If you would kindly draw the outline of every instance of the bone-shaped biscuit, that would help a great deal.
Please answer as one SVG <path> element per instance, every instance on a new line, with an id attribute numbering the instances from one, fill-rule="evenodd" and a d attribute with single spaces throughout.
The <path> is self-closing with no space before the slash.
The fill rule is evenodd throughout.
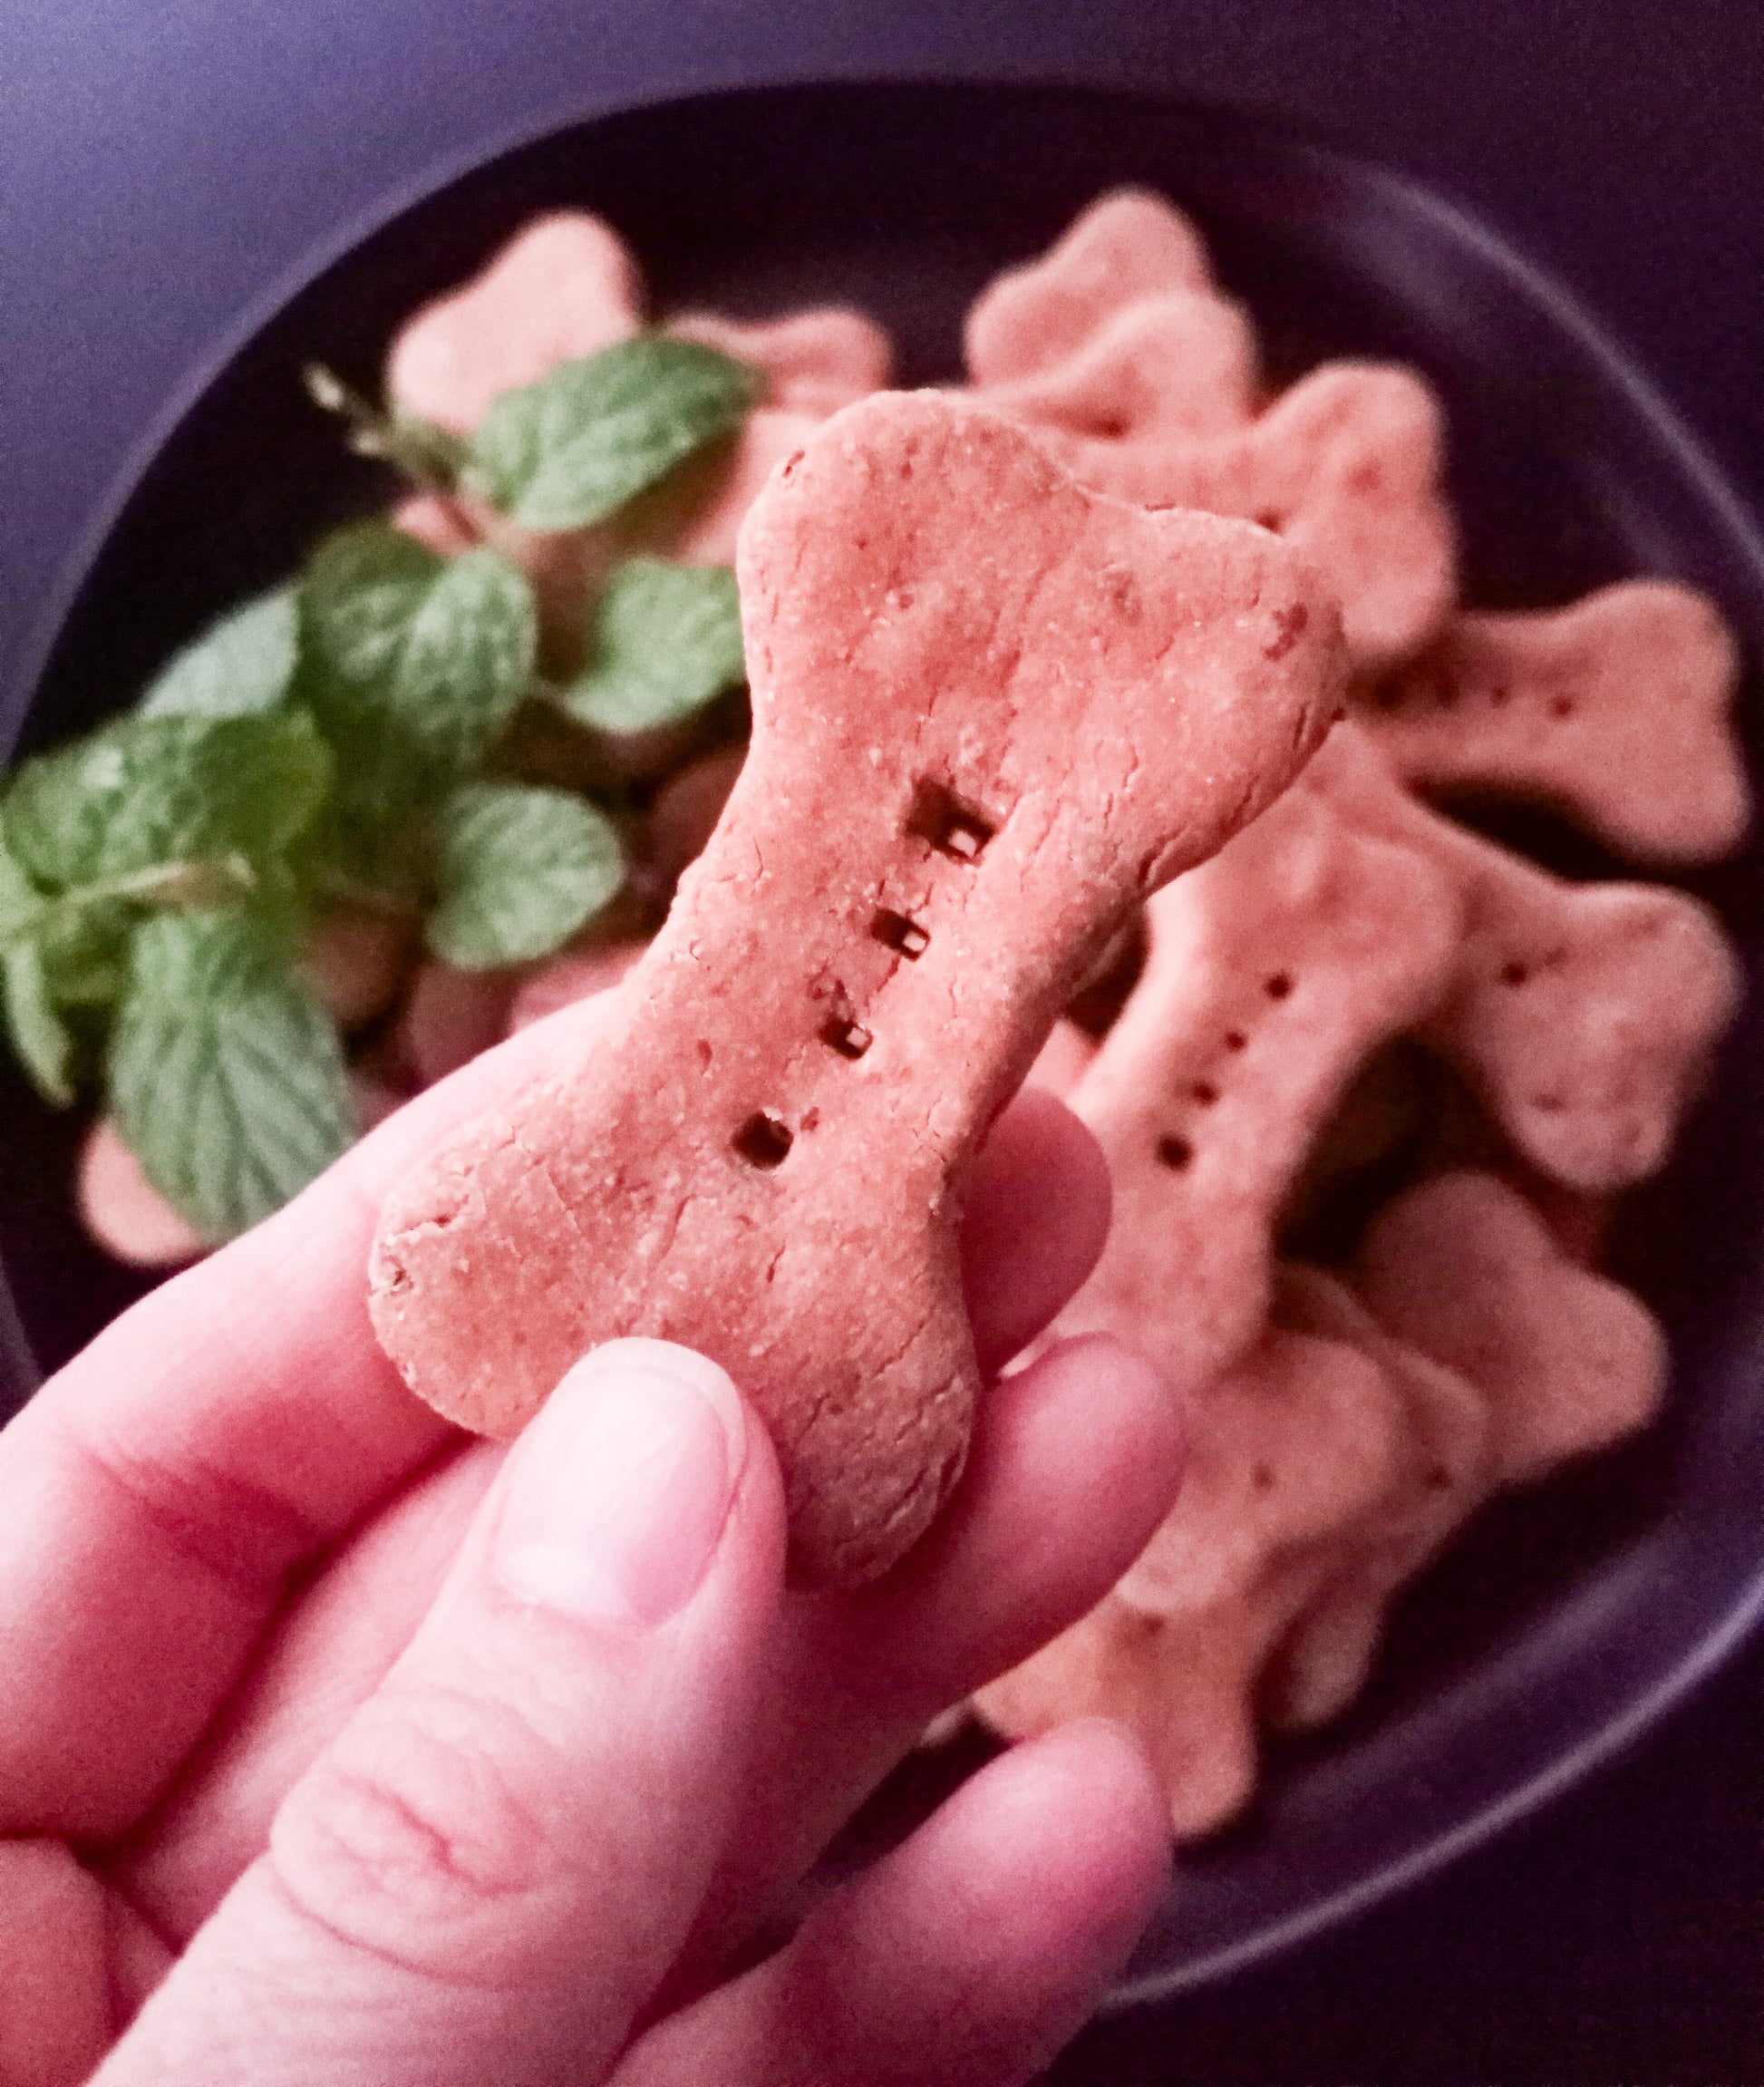
<path id="1" fill-rule="evenodd" d="M 1626 882 L 1571 886 L 1421 805 L 1405 792 L 1363 729 L 1350 723 L 1335 731 L 1304 780 L 1304 791 L 1327 796 L 1351 822 L 1422 852 L 1458 886 L 1465 910 L 1465 932 L 1437 1006 L 1418 1032 L 1463 1073 L 1503 1131 L 1536 1167 L 1566 1186 L 1598 1194 L 1628 1185 L 1656 1170 L 1738 997 L 1737 965 L 1710 910 L 1680 892 Z"/>
<path id="2" fill-rule="evenodd" d="M 1749 813 L 1749 791 L 1730 715 L 1739 669 L 1733 636 L 1707 597 L 1675 583 L 1643 579 L 1609 586 L 1559 611 L 1459 615 L 1424 656 L 1382 683 L 1361 713 L 1401 775 L 1422 787 L 1493 787 L 1542 800 L 1568 811 L 1620 851 L 1641 860 L 1692 861 L 1720 855 L 1740 840 Z"/>
<path id="3" fill-rule="evenodd" d="M 469 283 L 424 306 L 400 330 L 387 362 L 387 390 L 400 407 L 462 436 L 471 433 L 499 394 L 538 380 L 565 360 L 588 355 L 636 334 L 642 326 L 643 288 L 635 264 L 612 228 L 587 212 L 565 211 L 540 218 L 514 237 Z"/>
<path id="4" fill-rule="evenodd" d="M 1378 669 L 1407 657 L 1439 626 L 1454 593 L 1454 527 L 1439 487 L 1444 428 L 1438 403 L 1420 379 L 1401 367 L 1337 361 L 1312 371 L 1241 430 L 1204 439 L 1103 439 L 1048 428 L 1042 439 L 1082 484 L 1149 507 L 1180 505 L 1256 519 L 1282 533 L 1322 571 L 1340 604 L 1350 655 L 1362 671 Z"/>
<path id="5" fill-rule="evenodd" d="M 955 1252 L 959 1171 L 1035 1054 L 1084 966 L 1133 901 L 1216 849 L 1287 781 L 1338 704 L 1342 659 L 1333 616 L 1284 544 L 1245 525 L 1187 513 L 1152 515 L 1083 492 L 1009 424 L 938 394 L 882 394 L 837 414 L 769 484 L 742 530 L 740 568 L 755 734 L 723 820 L 680 888 L 671 917 L 568 1072 L 528 1091 L 460 1134 L 392 1196 L 371 1269 L 375 1328 L 411 1384 L 441 1411 L 484 1432 L 515 1432 L 585 1347 L 619 1334 L 675 1338 L 720 1359 L 759 1403 L 783 1460 L 799 1577 L 857 1583 L 886 1568 L 923 1529 L 961 1469 L 977 1382 Z"/>
<path id="6" fill-rule="evenodd" d="M 1165 1784 L 1178 1836 L 1188 1839 L 1226 1821 L 1248 1799 L 1255 1776 L 1255 1697 L 1265 1658 L 1334 1567 L 1338 1534 L 1376 1513 L 1399 1475 L 1403 1412 L 1381 1369 L 1350 1345 L 1273 1328 L 1240 1364 L 1191 1403 L 1188 1460 L 1177 1504 L 1139 1558 L 1096 1609 L 1019 1667 L 983 1689 L 974 1701 L 984 1720 L 1009 1737 L 1025 1737 L 1076 1715 L 1098 1712 L 1127 1722 L 1141 1741 Z M 1179 1264 L 1172 1261 L 1168 1280 L 1181 1288 Z"/>
<path id="7" fill-rule="evenodd" d="M 1565 1459 L 1616 1441 L 1652 1418 L 1662 1394 L 1667 1361 L 1662 1331 L 1648 1309 L 1625 1288 L 1580 1266 L 1564 1253 L 1543 1221 L 1517 1190 L 1488 1174 L 1456 1172 L 1423 1183 L 1393 1200 L 1369 1228 L 1358 1258 L 1356 1285 L 1374 1318 L 1394 1337 L 1476 1383 L 1488 1400 L 1496 1480 L 1502 1484 L 1527 1483 Z"/>
<path id="8" fill-rule="evenodd" d="M 1061 1318 L 1060 1331 L 1110 1330 L 1147 1353 L 1181 1390 L 1199 1388 L 1248 1349 L 1267 1316 L 1275 1219 L 1321 1123 L 1373 1044 L 1428 1014 L 1460 931 L 1460 908 L 1447 881 L 1412 848 L 1355 830 L 1324 801 L 1295 788 L 1204 866 L 1165 888 L 1148 906 L 1152 945 L 1145 971 L 1071 1102 L 1101 1142 L 1114 1181 L 1114 1220 L 1099 1267 Z"/>
<path id="9" fill-rule="evenodd" d="M 981 394 L 987 407 L 1023 422 L 1103 441 L 1192 441 L 1235 433 L 1251 420 L 1257 407 L 1255 342 L 1243 309 L 1220 296 L 1178 293 L 1136 302 L 1112 315 L 1071 355 L 1013 383 L 987 384 Z"/>
<path id="10" fill-rule="evenodd" d="M 1081 348 L 1110 316 L 1143 298 L 1172 292 L 1207 293 L 1213 285 L 1205 243 L 1187 218 L 1162 198 L 1144 189 L 1124 189 L 1107 193 L 1088 207 L 1045 255 L 998 277 L 972 306 L 965 326 L 965 358 L 971 379 L 977 385 L 1008 384 L 1046 370 Z"/>
<path id="11" fill-rule="evenodd" d="M 1390 1601 L 1485 1500 L 1495 1477 L 1488 1395 L 1459 1374 L 1389 1337 L 1347 1286 L 1319 1269 L 1289 1263 L 1280 1270 L 1275 1306 L 1276 1323 L 1353 1347 L 1382 1370 L 1404 1408 L 1398 1479 L 1372 1513 L 1346 1524 L 1332 1543 L 1336 1566 L 1270 1658 L 1259 1692 L 1262 1713 L 1275 1726 L 1304 1730 L 1325 1723 L 1346 1709 L 1361 1691 L 1377 1654 Z"/>

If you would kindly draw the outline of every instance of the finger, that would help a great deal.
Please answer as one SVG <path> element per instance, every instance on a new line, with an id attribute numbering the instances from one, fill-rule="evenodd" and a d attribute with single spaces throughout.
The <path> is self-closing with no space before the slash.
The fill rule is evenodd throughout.
<path id="1" fill-rule="evenodd" d="M 0 1963 L 6 1966 L 0 1986 L 0 2080 L 9 2087 L 73 2087 L 88 2078 L 110 2042 L 111 2029 L 105 1907 L 102 1889 L 63 1843 L 44 1840 L 0 1840 Z"/>
<path id="2" fill-rule="evenodd" d="M 822 1905 L 779 1956 L 645 2034 L 614 2076 L 610 2087 L 1008 2087 L 1036 2073 L 1080 2026 L 1118 1974 L 1168 1882 L 1169 1840 L 1163 1798 L 1138 1750 L 1113 1726 L 1084 1720 L 1006 1754 L 968 1782 L 899 1849 Z"/>
<path id="3" fill-rule="evenodd" d="M 965 1198 L 961 1243 L 966 1299 L 982 1369 L 990 1375 L 1042 1331 L 1091 1272 L 1105 1243 L 1111 1208 L 1108 1165 L 1091 1131 L 1053 1094 L 1032 1086 L 1025 1088 L 999 1119 L 976 1160 Z"/>
<path id="4" fill-rule="evenodd" d="M 169 1797 L 104 1866 L 114 1882 L 170 1941 L 181 1946 L 267 1845 L 271 1820 L 286 1795 L 383 1681 L 434 1602 L 468 1528 L 509 1452 L 502 1443 L 472 1441 L 412 1482 L 352 1541 L 277 1625 L 264 1654 L 175 1782 Z"/>
<path id="5" fill-rule="evenodd" d="M 700 1991 L 742 1940 L 768 1917 L 844 1821 L 913 1744 L 931 1716 L 1020 1660 L 1094 1606 L 1132 1562 L 1168 1510 L 1181 1473 L 1183 1420 L 1155 1371 L 1116 1342 L 1093 1336 L 1057 1347 L 989 1395 L 966 1473 L 950 1510 L 897 1569 L 867 1590 L 793 1600 L 782 1618 L 742 1832 L 720 1869 L 671 1991 Z"/>
<path id="6" fill-rule="evenodd" d="M 323 2079 L 335 2087 L 473 2087 L 598 2077 L 680 1940 L 734 1812 L 761 1679 L 761 1655 L 782 1594 L 782 1488 L 764 1433 L 716 1366 L 662 1342 L 615 1342 L 584 1360 L 511 1454 L 431 1612 L 391 1674 L 292 1792 L 277 1815 L 269 1847 L 202 1929 L 99 2077 L 109 2084 L 180 2078 Z"/>

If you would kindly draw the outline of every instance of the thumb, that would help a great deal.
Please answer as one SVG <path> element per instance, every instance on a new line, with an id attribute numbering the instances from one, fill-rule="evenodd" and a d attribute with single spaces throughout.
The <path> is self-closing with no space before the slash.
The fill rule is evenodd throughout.
<path id="1" fill-rule="evenodd" d="M 323 2081 L 329 2087 L 470 2087 L 600 2078 L 683 1939 L 732 1820 L 783 1574 L 782 1492 L 766 1434 L 714 1364 L 667 1343 L 625 1339 L 595 1351 L 571 1373 L 510 1454 L 428 1617 L 386 1679 L 290 1793 L 273 1823 L 267 1852 L 240 1878 L 99 2073 L 104 2083 Z"/>

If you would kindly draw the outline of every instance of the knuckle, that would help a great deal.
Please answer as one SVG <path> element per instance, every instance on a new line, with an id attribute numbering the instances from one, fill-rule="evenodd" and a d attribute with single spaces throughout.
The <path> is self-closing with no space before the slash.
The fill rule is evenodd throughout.
<path id="1" fill-rule="evenodd" d="M 370 1703 L 290 1794 L 272 1829 L 268 1856 L 278 1884 L 299 1909 L 349 1946 L 448 1978 L 495 1983 L 502 1956 L 548 1920 L 566 1869 L 540 1795 L 565 1773 L 548 1742 L 511 1706 L 427 1688 L 419 1696 Z"/>

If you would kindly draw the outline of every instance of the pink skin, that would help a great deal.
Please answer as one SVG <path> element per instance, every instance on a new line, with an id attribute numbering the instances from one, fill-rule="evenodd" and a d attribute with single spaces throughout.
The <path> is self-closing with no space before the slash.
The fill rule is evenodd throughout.
<path id="1" fill-rule="evenodd" d="M 557 1458 L 467 1443 L 402 1390 L 369 1332 L 361 1272 L 383 1189 L 456 1123 L 554 1062 L 561 1025 L 541 1022 L 400 1111 L 284 1213 L 148 1298 L 63 1372 L 0 1437 L 0 1937 L 12 1977 L 0 2014 L 8 2077 L 78 2080 L 114 2035 L 103 2081 L 314 2076 L 382 2086 L 533 2080 L 1019 2081 L 1045 2061 L 1116 1969 L 1166 1875 L 1157 1795 L 1133 1753 L 1107 1733 L 1066 1737 L 989 1772 L 876 1875 L 829 1901 L 766 1973 L 718 1985 L 728 1950 L 792 1889 L 820 1845 L 938 1709 L 1016 1661 L 1100 1597 L 1167 1510 L 1179 1451 L 1167 1400 L 1145 1367 L 1105 1342 L 1059 1349 L 991 1394 L 963 1488 L 929 1539 L 886 1580 L 855 1596 L 783 1597 L 780 1493 L 768 1444 L 726 1387 L 712 1401 L 733 1451 L 684 1450 L 657 1511 L 683 1532 L 632 1523 L 636 1621 L 627 1627 L 511 1590 L 495 1531 Z M 971 1182 L 964 1255 L 977 1339 L 993 1367 L 1034 1335 L 1083 1275 L 1106 1228 L 1107 1181 L 1091 1142 L 1050 1096 L 1027 1095 L 1002 1120 Z"/>

